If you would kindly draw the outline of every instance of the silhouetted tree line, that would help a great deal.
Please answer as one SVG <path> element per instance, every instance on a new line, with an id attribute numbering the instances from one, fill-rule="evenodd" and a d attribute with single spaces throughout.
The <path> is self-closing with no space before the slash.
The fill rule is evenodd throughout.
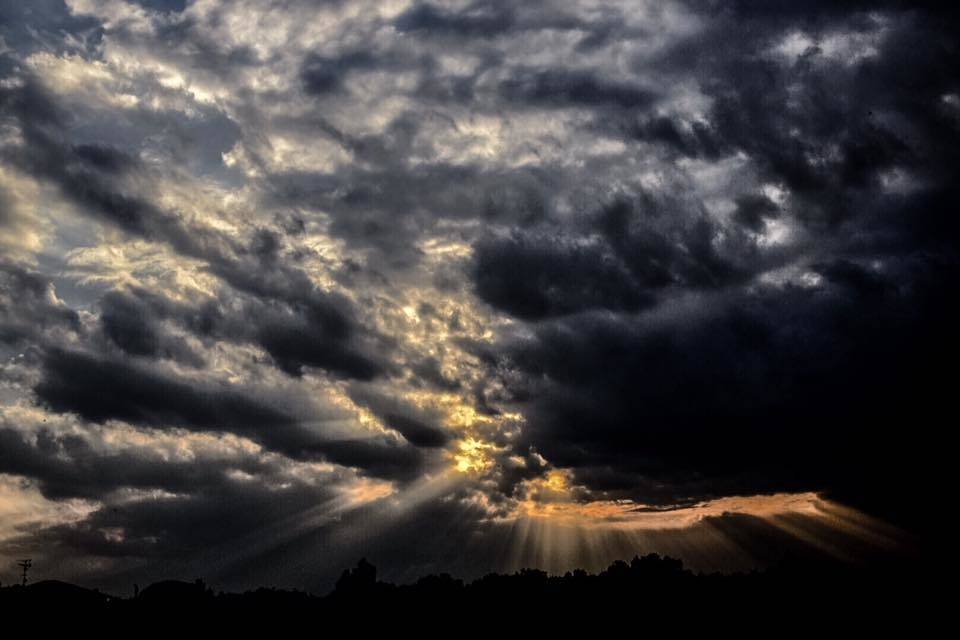
<path id="1" fill-rule="evenodd" d="M 303 591 L 263 588 L 243 593 L 216 593 L 202 581 L 189 582 L 169 580 L 150 585 L 129 598 L 117 597 L 54 580 L 0 588 L 0 609 L 79 612 L 111 619 L 164 620 L 163 615 L 209 615 L 228 623 L 240 623 L 254 616 L 271 616 L 280 620 L 313 619 L 379 626 L 419 619 L 426 625 L 442 621 L 477 620 L 477 616 L 538 616 L 554 624 L 566 618 L 583 623 L 582 616 L 599 614 L 640 616 L 650 624 L 663 626 L 672 621 L 682 623 L 712 615 L 734 615 L 755 620 L 794 615 L 833 616 L 860 610 L 875 621 L 915 601 L 925 583 L 916 567 L 905 563 L 868 567 L 809 561 L 787 562 L 767 570 L 732 574 L 701 574 L 685 569 L 681 560 L 652 554 L 626 561 L 617 561 L 596 575 L 579 569 L 556 577 L 536 569 L 524 569 L 511 574 L 490 574 L 468 583 L 445 573 L 425 576 L 411 584 L 399 585 L 379 581 L 376 568 L 364 558 L 353 568 L 344 571 L 332 592 L 320 597 Z"/>

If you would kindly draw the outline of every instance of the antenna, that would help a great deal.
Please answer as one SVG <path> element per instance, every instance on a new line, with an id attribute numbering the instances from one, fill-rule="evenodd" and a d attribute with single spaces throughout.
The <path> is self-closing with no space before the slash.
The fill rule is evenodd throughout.
<path id="1" fill-rule="evenodd" d="M 26 586 L 28 577 L 28 571 L 32 565 L 32 559 L 25 559 L 18 562 L 18 566 L 22 568 L 22 586 Z"/>

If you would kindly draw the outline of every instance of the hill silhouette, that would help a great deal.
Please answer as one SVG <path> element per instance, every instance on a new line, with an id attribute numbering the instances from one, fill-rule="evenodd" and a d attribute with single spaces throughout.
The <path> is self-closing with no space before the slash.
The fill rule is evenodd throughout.
<path id="1" fill-rule="evenodd" d="M 331 593 L 320 596 L 297 590 L 262 588 L 242 593 L 216 593 L 201 580 L 190 582 L 167 580 L 150 585 L 133 597 L 116 597 L 54 580 L 0 589 L 0 610 L 56 611 L 105 622 L 154 620 L 160 623 L 170 614 L 230 625 L 265 619 L 288 621 L 315 620 L 380 627 L 420 620 L 424 624 L 461 621 L 494 616 L 524 616 L 552 623 L 568 619 L 581 622 L 595 615 L 641 615 L 647 625 L 702 623 L 716 616 L 739 618 L 746 622 L 794 620 L 812 615 L 821 620 L 846 618 L 860 626 L 881 623 L 924 603 L 921 594 L 929 583 L 917 566 L 902 562 L 867 567 L 828 562 L 786 562 L 768 570 L 734 574 L 694 574 L 677 559 L 652 554 L 614 563 L 596 575 L 579 569 L 556 577 L 536 569 L 523 569 L 511 574 L 490 574 L 468 583 L 449 574 L 427 575 L 410 584 L 398 585 L 378 580 L 376 567 L 363 559 L 353 568 L 344 571 Z"/>

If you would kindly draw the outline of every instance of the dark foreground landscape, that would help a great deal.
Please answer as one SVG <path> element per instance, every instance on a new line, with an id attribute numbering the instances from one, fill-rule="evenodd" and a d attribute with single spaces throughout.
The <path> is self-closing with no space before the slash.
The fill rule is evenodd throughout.
<path id="1" fill-rule="evenodd" d="M 512 574 L 490 574 L 470 583 L 446 574 L 424 576 L 413 584 L 399 585 L 378 581 L 376 568 L 365 560 L 343 573 L 332 593 L 320 596 L 297 590 L 263 588 L 243 593 L 216 592 L 199 579 L 193 582 L 170 580 L 154 583 L 131 597 L 119 597 L 54 580 L 0 588 L 0 609 L 13 612 L 55 612 L 69 616 L 61 620 L 83 620 L 105 624 L 149 621 L 159 624 L 198 620 L 228 625 L 270 621 L 278 624 L 308 620 L 356 624 L 366 628 L 414 623 L 425 630 L 452 623 L 469 627 L 515 621 L 540 625 L 610 623 L 624 617 L 647 628 L 686 628 L 717 623 L 759 632 L 773 623 L 790 628 L 840 624 L 851 630 L 909 624 L 917 630 L 932 622 L 923 612 L 934 604 L 926 599 L 928 580 L 917 564 L 901 561 L 867 567 L 808 561 L 787 561 L 764 571 L 733 574 L 698 574 L 684 568 L 680 560 L 653 554 L 614 563 L 597 575 L 578 570 L 554 577 L 540 570 L 524 569 Z"/>

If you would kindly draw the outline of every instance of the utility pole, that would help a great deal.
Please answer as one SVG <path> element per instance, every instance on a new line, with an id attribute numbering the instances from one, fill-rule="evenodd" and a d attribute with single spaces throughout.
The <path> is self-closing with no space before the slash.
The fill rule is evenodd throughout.
<path id="1" fill-rule="evenodd" d="M 27 583 L 28 570 L 32 567 L 32 559 L 25 559 L 18 562 L 18 566 L 22 568 L 22 586 L 26 587 Z"/>

